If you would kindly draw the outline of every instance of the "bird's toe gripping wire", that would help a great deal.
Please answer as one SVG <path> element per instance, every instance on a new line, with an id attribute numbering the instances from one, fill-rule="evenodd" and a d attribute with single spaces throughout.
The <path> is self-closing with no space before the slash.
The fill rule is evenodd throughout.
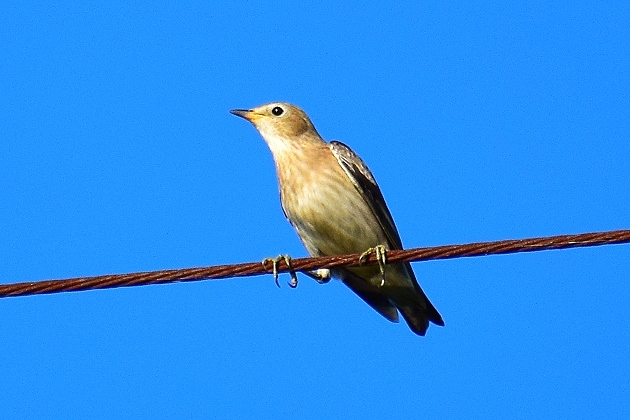
<path id="1" fill-rule="evenodd" d="M 280 287 L 278 279 L 278 263 L 283 259 L 288 266 L 291 279 L 287 284 L 292 288 L 296 288 L 298 284 L 297 274 L 293 268 L 291 263 L 291 259 L 290 255 L 286 254 L 282 255 L 282 254 L 274 258 L 267 258 L 263 259 L 262 263 L 263 269 L 267 270 L 266 264 L 270 262 L 272 265 L 272 272 L 276 286 Z"/>
<path id="2" fill-rule="evenodd" d="M 374 253 L 379 266 L 380 271 L 381 275 L 381 286 L 385 285 L 385 266 L 387 261 L 386 258 L 386 248 L 382 245 L 378 245 L 368 249 L 360 255 L 359 259 L 360 263 L 364 263 L 366 259 L 370 254 Z"/>

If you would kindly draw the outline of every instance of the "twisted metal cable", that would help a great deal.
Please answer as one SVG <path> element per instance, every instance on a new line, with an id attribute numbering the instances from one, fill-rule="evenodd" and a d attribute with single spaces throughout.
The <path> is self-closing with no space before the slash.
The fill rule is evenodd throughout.
<path id="1" fill-rule="evenodd" d="M 123 287 L 237 277 L 260 275 L 272 272 L 271 264 L 264 265 L 259 262 L 182 269 L 176 269 L 113 275 L 107 275 L 0 285 L 0 297 L 20 296 Z M 387 251 L 386 255 L 387 263 L 408 262 L 514 253 L 580 247 L 586 247 L 610 244 L 630 243 L 630 229 L 612 231 L 534 238 L 430 247 Z M 299 271 L 309 271 L 321 268 L 336 268 L 378 264 L 373 253 L 360 261 L 360 254 L 345 255 L 310 258 L 291 259 L 292 270 Z M 277 265 L 277 272 L 291 271 L 285 260 L 280 260 Z"/>

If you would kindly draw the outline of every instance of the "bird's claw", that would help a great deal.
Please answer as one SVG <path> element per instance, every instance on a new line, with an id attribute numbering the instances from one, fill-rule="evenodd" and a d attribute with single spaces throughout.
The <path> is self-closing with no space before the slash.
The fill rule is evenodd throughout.
<path id="1" fill-rule="evenodd" d="M 289 287 L 294 288 L 298 287 L 298 280 L 297 275 L 291 264 L 291 257 L 287 254 L 283 256 L 283 257 L 288 267 L 291 279 L 288 283 Z"/>
<path id="2" fill-rule="evenodd" d="M 293 268 L 291 264 L 291 259 L 290 255 L 286 254 L 282 255 L 282 254 L 274 258 L 267 258 L 263 259 L 262 264 L 264 269 L 267 270 L 266 264 L 270 262 L 272 265 L 272 272 L 276 286 L 280 287 L 278 279 L 279 275 L 278 272 L 278 263 L 283 259 L 288 266 L 291 279 L 287 284 L 292 288 L 297 288 L 298 282 L 297 275 Z"/>
<path id="3" fill-rule="evenodd" d="M 267 270 L 266 263 L 271 262 L 272 264 L 273 274 L 276 285 L 279 287 L 278 279 L 277 266 L 277 259 L 271 258 L 264 258 L 262 261 L 262 265 L 264 270 Z"/>
<path id="4" fill-rule="evenodd" d="M 381 275 L 381 282 L 380 286 L 383 286 L 385 283 L 385 276 L 386 254 L 386 248 L 382 245 L 378 245 L 368 249 L 359 256 L 359 262 L 364 263 L 366 259 L 370 254 L 374 253 L 379 266 L 379 268 Z"/>

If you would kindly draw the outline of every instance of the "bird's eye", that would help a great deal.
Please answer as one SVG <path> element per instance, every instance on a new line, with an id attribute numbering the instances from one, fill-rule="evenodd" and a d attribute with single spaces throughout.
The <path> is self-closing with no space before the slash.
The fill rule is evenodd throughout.
<path id="1" fill-rule="evenodd" d="M 283 114 L 284 112 L 284 110 L 280 107 L 277 106 L 273 108 L 272 111 L 271 111 L 274 116 L 279 116 Z"/>

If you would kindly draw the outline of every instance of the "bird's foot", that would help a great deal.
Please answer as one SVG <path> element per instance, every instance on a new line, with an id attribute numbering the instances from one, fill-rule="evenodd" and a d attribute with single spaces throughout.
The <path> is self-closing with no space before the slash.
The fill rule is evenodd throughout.
<path id="1" fill-rule="evenodd" d="M 380 286 L 382 287 L 385 283 L 385 276 L 386 254 L 386 248 L 382 245 L 378 245 L 368 249 L 360 255 L 359 259 L 360 263 L 364 263 L 366 259 L 370 254 L 374 253 L 379 266 L 380 271 L 381 275 L 381 282 Z"/>
<path id="2" fill-rule="evenodd" d="M 315 271 L 303 271 L 303 273 L 317 281 L 318 283 L 323 284 L 327 283 L 329 282 L 331 278 L 331 274 L 329 269 L 319 269 Z"/>
<path id="3" fill-rule="evenodd" d="M 286 254 L 282 255 L 282 254 L 274 258 L 266 258 L 262 261 L 263 269 L 267 270 L 266 264 L 270 262 L 272 265 L 272 273 L 274 277 L 275 284 L 280 287 L 278 279 L 278 263 L 283 259 L 288 266 L 291 279 L 287 284 L 292 288 L 297 288 L 298 282 L 297 275 L 291 264 L 291 259 L 290 255 Z"/>

